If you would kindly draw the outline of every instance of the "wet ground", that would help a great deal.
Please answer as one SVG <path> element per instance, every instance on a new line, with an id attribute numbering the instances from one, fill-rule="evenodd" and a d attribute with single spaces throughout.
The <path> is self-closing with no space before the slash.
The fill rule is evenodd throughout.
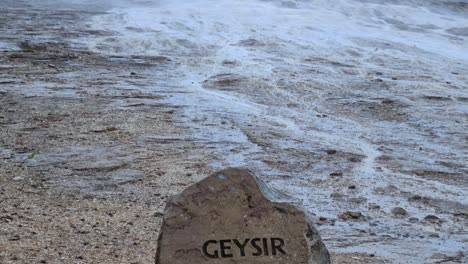
<path id="1" fill-rule="evenodd" d="M 197 9 L 202 3 L 129 2 L 95 3 L 88 1 L 57 2 L 7 1 L 1 3 L 0 25 L 0 263 L 152 263 L 164 203 L 168 197 L 220 167 L 245 166 L 258 174 L 263 181 L 283 195 L 271 199 L 293 203 L 303 208 L 318 227 L 336 263 L 463 263 L 467 261 L 468 223 L 467 179 L 468 69 L 465 5 L 450 2 L 443 8 L 432 2 L 422 10 L 419 2 L 408 6 L 388 1 L 386 6 L 376 1 L 340 2 L 342 10 L 327 5 L 310 8 L 307 2 L 223 2 L 226 6 L 213 4 Z M 356 13 L 365 14 L 367 20 L 349 20 Z M 301 17 L 314 17 L 319 25 L 313 25 Z M 329 32 L 341 32 L 345 24 L 347 32 L 331 37 Z M 332 16 L 336 24 L 327 24 L 327 18 Z M 230 13 L 217 12 L 229 7 Z"/>

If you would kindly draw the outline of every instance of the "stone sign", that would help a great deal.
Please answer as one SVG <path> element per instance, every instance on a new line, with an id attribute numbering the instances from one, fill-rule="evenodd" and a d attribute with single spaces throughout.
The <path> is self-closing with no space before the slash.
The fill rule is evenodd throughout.
<path id="1" fill-rule="evenodd" d="M 255 177 L 249 171 L 242 169 L 227 169 L 215 173 L 200 182 L 189 187 L 182 193 L 170 199 L 165 211 L 164 220 L 160 233 L 156 257 L 156 264 L 193 264 L 204 263 L 221 264 L 225 263 L 248 264 L 258 264 L 262 263 L 275 264 L 330 264 L 328 252 L 317 231 L 306 222 L 304 213 L 291 205 L 271 202 L 264 196 Z"/>

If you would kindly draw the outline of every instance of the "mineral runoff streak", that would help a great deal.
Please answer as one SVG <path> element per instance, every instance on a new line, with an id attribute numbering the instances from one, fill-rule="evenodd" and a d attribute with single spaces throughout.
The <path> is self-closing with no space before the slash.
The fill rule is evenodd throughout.
<path id="1" fill-rule="evenodd" d="M 203 252 L 206 257 L 215 259 L 220 258 L 233 258 L 234 256 L 247 257 L 275 256 L 280 255 L 287 255 L 284 249 L 285 243 L 284 239 L 280 238 L 254 238 L 252 239 L 248 238 L 241 240 L 236 239 L 214 240 L 208 240 L 203 245 Z"/>

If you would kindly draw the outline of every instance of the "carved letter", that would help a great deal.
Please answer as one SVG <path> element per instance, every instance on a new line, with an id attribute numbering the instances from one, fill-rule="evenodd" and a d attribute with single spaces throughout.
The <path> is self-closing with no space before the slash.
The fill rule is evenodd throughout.
<path id="1" fill-rule="evenodd" d="M 240 250 L 240 254 L 243 258 L 245 255 L 245 248 L 248 243 L 250 239 L 245 239 L 243 243 L 241 245 L 240 242 L 236 239 L 233 240 L 234 242 Z"/>
<path id="2" fill-rule="evenodd" d="M 226 250 L 231 250 L 231 246 L 225 244 L 231 243 L 231 240 L 220 240 L 220 244 L 221 256 L 223 258 L 232 258 L 233 256 L 233 254 L 231 253 L 226 253 Z"/>
<path id="3" fill-rule="evenodd" d="M 263 254 L 261 247 L 256 243 L 261 241 L 261 239 L 259 238 L 256 238 L 252 239 L 251 243 L 252 247 L 253 247 L 258 251 L 252 254 L 254 256 L 258 256 L 262 255 L 262 252 Z"/>
<path id="4" fill-rule="evenodd" d="M 263 238 L 263 243 L 264 255 L 267 256 L 269 255 L 268 242 L 267 238 Z"/>
<path id="5" fill-rule="evenodd" d="M 283 255 L 287 254 L 286 253 L 282 248 L 285 244 L 284 240 L 280 238 L 271 238 L 272 249 L 272 253 L 273 255 L 277 255 L 277 250 Z M 276 243 L 277 242 L 279 243 Z"/>
<path id="6" fill-rule="evenodd" d="M 207 247 L 208 249 L 209 244 L 217 244 L 217 241 L 215 240 L 208 240 L 210 241 L 206 241 L 203 246 L 203 252 L 205 255 L 206 256 L 210 258 L 219 258 L 219 255 L 217 250 L 215 250 L 214 249 L 213 254 L 208 253 Z"/>

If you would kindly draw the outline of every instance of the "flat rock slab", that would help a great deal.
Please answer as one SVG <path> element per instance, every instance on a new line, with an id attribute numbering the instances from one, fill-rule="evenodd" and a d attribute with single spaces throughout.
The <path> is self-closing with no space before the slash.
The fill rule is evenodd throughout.
<path id="1" fill-rule="evenodd" d="M 310 226 L 305 219 L 304 213 L 291 205 L 271 202 L 265 197 L 260 189 L 255 176 L 247 170 L 231 168 L 214 173 L 202 181 L 187 188 L 184 192 L 171 198 L 167 205 L 164 217 L 164 222 L 160 233 L 156 258 L 156 264 L 236 263 L 240 264 L 255 263 L 311 264 L 316 263 L 325 264 L 329 263 L 329 254 L 317 231 Z"/>

